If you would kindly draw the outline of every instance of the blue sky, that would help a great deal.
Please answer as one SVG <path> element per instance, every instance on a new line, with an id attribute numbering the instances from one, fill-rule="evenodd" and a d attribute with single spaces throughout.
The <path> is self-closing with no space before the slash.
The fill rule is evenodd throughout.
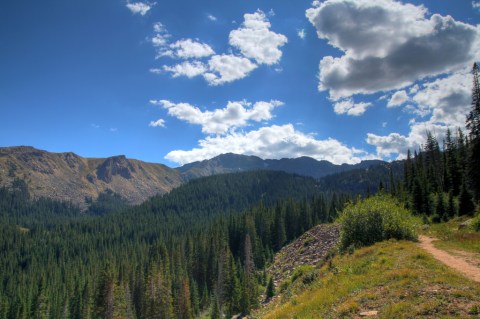
<path id="1" fill-rule="evenodd" d="M 470 101 L 470 68 L 480 53 L 480 2 L 463 0 L 420 1 L 365 0 L 289 1 L 166 1 L 146 2 L 111 0 L 33 1 L 9 1 L 0 1 L 0 146 L 28 145 L 54 152 L 72 151 L 84 157 L 104 157 L 123 154 L 128 157 L 175 166 L 229 152 L 271 158 L 307 156 L 337 163 L 355 163 L 365 159 L 379 158 L 390 160 L 402 157 L 408 148 L 417 148 L 423 141 L 427 129 L 431 130 L 441 139 L 447 128 L 463 128 Z"/>

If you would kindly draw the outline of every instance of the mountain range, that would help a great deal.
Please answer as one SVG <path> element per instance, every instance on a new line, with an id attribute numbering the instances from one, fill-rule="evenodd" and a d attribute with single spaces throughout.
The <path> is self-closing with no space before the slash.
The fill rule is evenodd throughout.
<path id="1" fill-rule="evenodd" d="M 121 196 L 131 204 L 138 204 L 155 195 L 166 193 L 184 183 L 197 178 L 220 174 L 258 170 L 272 170 L 319 178 L 329 175 L 359 169 L 365 169 L 372 166 L 386 163 L 376 160 L 363 162 L 353 165 L 346 164 L 336 165 L 326 161 L 318 161 L 309 157 L 302 157 L 294 159 L 265 160 L 255 156 L 248 156 L 229 153 L 217 156 L 211 159 L 192 163 L 176 168 L 171 168 L 162 164 L 149 163 L 133 159 L 129 159 L 122 155 L 105 158 L 85 158 L 71 152 L 59 153 L 53 153 L 27 146 L 0 148 L 0 186 L 10 186 L 15 179 L 22 179 L 27 183 L 30 193 L 36 197 L 45 197 L 72 202 L 86 208 L 86 199 L 95 199 L 103 192 L 109 190 Z"/>

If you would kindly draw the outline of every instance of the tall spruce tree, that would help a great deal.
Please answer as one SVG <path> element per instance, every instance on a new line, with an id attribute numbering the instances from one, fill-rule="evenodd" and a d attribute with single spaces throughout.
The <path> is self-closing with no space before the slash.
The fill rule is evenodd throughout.
<path id="1" fill-rule="evenodd" d="M 476 201 L 480 201 L 480 94 L 479 71 L 477 63 L 474 63 L 472 70 L 473 79 L 472 100 L 471 110 L 467 117 L 466 125 L 469 130 L 470 143 L 468 165 L 468 173 L 469 183 Z"/>

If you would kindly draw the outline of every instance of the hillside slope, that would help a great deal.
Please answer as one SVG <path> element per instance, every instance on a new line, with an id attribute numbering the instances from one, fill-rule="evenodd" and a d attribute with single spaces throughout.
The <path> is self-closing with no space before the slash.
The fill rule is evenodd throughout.
<path id="1" fill-rule="evenodd" d="M 6 147 L 0 149 L 0 186 L 9 186 L 15 178 L 26 180 L 30 193 L 36 197 L 46 197 L 59 200 L 70 201 L 85 208 L 85 197 L 96 199 L 100 193 L 108 189 L 120 195 L 132 204 L 137 204 L 156 194 L 163 194 L 180 185 L 181 181 L 180 174 L 175 170 L 160 164 L 147 163 L 137 160 L 128 159 L 123 155 L 111 157 L 105 159 L 97 158 L 84 158 L 70 152 L 64 153 L 53 153 L 29 147 Z"/>
<path id="2" fill-rule="evenodd" d="M 476 318 L 480 313 L 480 286 L 437 261 L 417 244 L 412 242 L 390 240 L 357 250 L 352 254 L 338 255 L 320 268 L 311 268 L 295 274 L 299 278 L 277 287 L 281 294 L 254 315 L 265 318 L 359 318 L 370 316 L 378 318 Z"/>

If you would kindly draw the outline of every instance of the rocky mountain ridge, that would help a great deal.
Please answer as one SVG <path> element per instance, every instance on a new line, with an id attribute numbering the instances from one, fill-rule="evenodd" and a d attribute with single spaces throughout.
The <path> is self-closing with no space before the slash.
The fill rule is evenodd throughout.
<path id="1" fill-rule="evenodd" d="M 111 157 L 105 159 L 97 158 L 83 158 L 72 152 L 60 153 L 53 153 L 26 146 L 0 148 L 0 186 L 8 186 L 16 179 L 22 179 L 27 183 L 30 193 L 37 197 L 43 196 L 61 200 L 70 201 L 84 207 L 86 198 L 96 199 L 98 195 L 108 189 L 120 195 L 132 204 L 137 204 L 156 194 L 163 194 L 182 184 L 182 179 L 179 172 L 164 165 L 143 162 L 138 160 L 128 159 L 123 155 Z"/>
<path id="2" fill-rule="evenodd" d="M 255 156 L 248 156 L 229 153 L 218 156 L 208 160 L 190 163 L 178 168 L 171 168 L 161 164 L 149 163 L 138 160 L 126 158 L 123 154 L 106 158 L 85 158 L 71 152 L 59 153 L 54 153 L 26 146 L 0 147 L 0 186 L 9 186 L 16 179 L 22 179 L 27 183 L 30 193 L 36 197 L 48 197 L 72 202 L 86 208 L 86 198 L 96 199 L 100 193 L 109 190 L 123 197 L 131 204 L 138 204 L 150 197 L 159 194 L 164 194 L 190 180 L 202 177 L 226 173 L 243 172 L 255 170 L 268 170 L 279 171 L 317 178 L 336 173 L 362 168 L 366 168 L 384 162 L 380 161 L 366 161 L 353 165 L 336 165 L 326 161 L 320 161 L 307 157 L 302 157 L 294 159 L 264 160 Z"/>

